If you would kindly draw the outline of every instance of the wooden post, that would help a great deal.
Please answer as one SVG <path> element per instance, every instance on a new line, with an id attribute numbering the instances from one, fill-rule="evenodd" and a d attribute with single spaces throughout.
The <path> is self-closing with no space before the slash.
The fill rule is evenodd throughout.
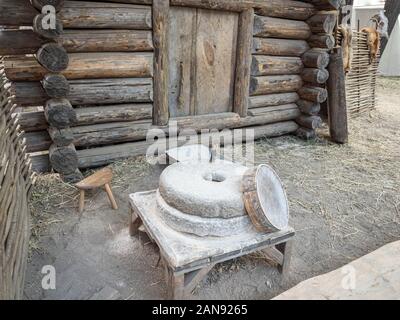
<path id="1" fill-rule="evenodd" d="M 253 27 L 254 21 L 254 9 L 244 10 L 240 15 L 239 22 L 238 49 L 236 71 L 234 106 L 234 112 L 238 113 L 242 117 L 246 117 L 248 109 L 248 100 L 250 84 L 250 72 L 252 57 L 251 53 L 252 51 Z"/>
<path id="2" fill-rule="evenodd" d="M 154 96 L 153 125 L 166 126 L 169 120 L 168 89 L 169 74 L 168 65 L 169 61 L 168 42 L 169 5 L 169 1 L 161 0 L 153 0 L 153 30 L 154 52 L 154 72 L 153 83 Z"/>
<path id="3" fill-rule="evenodd" d="M 343 65 L 342 48 L 339 47 L 334 49 L 331 54 L 329 67 L 330 77 L 328 81 L 328 114 L 330 133 L 332 141 L 343 144 L 348 142 L 348 134 L 347 111 L 346 97 L 345 78 Z"/>

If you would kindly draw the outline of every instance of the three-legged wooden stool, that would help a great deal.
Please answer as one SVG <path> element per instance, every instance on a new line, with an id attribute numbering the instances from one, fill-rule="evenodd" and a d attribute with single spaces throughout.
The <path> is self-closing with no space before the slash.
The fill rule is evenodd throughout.
<path id="1" fill-rule="evenodd" d="M 100 170 L 92 175 L 86 178 L 75 185 L 80 191 L 79 212 L 82 213 L 84 209 L 85 195 L 85 191 L 94 189 L 104 187 L 109 199 L 113 209 L 117 211 L 118 207 L 112 192 L 110 184 L 113 176 L 111 168 L 105 168 Z"/>

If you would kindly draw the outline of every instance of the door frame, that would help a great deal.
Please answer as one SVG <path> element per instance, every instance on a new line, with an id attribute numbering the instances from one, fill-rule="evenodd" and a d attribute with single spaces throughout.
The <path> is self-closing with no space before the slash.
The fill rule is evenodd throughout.
<path id="1" fill-rule="evenodd" d="M 233 112 L 242 117 L 246 117 L 248 112 L 248 104 L 250 81 L 250 72 L 252 56 L 252 47 L 254 16 L 254 9 L 252 4 L 241 2 L 233 2 L 230 0 L 210 0 L 206 1 L 202 0 L 153 0 L 153 32 L 154 54 L 153 95 L 153 124 L 159 126 L 167 126 L 170 118 L 168 97 L 169 91 L 169 59 L 168 40 L 169 28 L 169 16 L 170 6 L 179 6 L 233 12 L 239 13 L 237 51 L 234 89 Z"/>

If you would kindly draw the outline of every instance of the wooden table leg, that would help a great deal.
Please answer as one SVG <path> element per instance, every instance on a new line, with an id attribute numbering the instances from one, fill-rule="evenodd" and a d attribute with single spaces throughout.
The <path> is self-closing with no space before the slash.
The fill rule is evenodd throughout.
<path id="1" fill-rule="evenodd" d="M 167 289 L 168 299 L 177 300 L 183 300 L 185 297 L 185 290 L 184 281 L 185 275 L 183 274 L 177 274 L 172 270 L 171 269 L 164 260 L 165 276 L 167 285 Z"/>
<path id="2" fill-rule="evenodd" d="M 116 210 L 118 209 L 118 206 L 112 192 L 111 188 L 109 184 L 105 184 L 104 186 L 110 201 L 113 209 Z"/>
<path id="3" fill-rule="evenodd" d="M 291 258 L 292 254 L 293 240 L 288 240 L 287 242 L 277 245 L 276 247 L 283 255 L 283 259 L 282 263 L 279 267 L 279 271 L 281 272 L 284 279 L 288 278 L 288 273 L 289 271 Z"/>
<path id="4" fill-rule="evenodd" d="M 82 213 L 84 211 L 85 195 L 85 190 L 80 190 L 80 194 L 79 207 L 79 213 Z"/>
<path id="5" fill-rule="evenodd" d="M 142 224 L 142 220 L 140 218 L 135 212 L 132 208 L 131 210 L 130 226 L 129 230 L 130 236 L 133 236 L 139 233 L 139 228 Z"/>

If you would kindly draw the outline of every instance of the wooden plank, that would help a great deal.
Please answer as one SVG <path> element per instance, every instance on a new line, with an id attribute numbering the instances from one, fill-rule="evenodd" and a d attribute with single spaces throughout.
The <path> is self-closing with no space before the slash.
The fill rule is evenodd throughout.
<path id="1" fill-rule="evenodd" d="M 197 19 L 196 50 L 196 71 L 194 76 L 195 90 L 191 90 L 195 100 L 194 114 L 198 115 L 231 111 L 233 110 L 233 103 L 235 76 L 236 55 L 238 23 L 238 14 L 230 12 L 223 12 L 199 9 Z"/>
<path id="2" fill-rule="evenodd" d="M 167 125 L 169 117 L 168 100 L 168 91 L 169 69 L 168 64 L 169 60 L 168 56 L 169 54 L 168 50 L 169 2 L 161 0 L 153 0 L 153 28 L 154 46 L 155 50 L 154 55 L 154 79 L 153 77 L 154 85 L 154 101 L 153 105 L 154 109 L 153 116 L 153 124 L 158 125 Z"/>
<path id="3" fill-rule="evenodd" d="M 238 44 L 236 66 L 236 74 L 234 92 L 234 104 L 233 108 L 234 112 L 238 113 L 241 117 L 245 117 L 247 115 L 248 107 L 248 100 L 250 85 L 251 63 L 252 42 L 253 36 L 254 14 L 254 9 L 249 9 L 242 12 L 239 17 L 239 27 Z"/>
<path id="4" fill-rule="evenodd" d="M 116 78 L 130 78 L 139 77 L 137 78 L 151 77 L 153 73 L 153 53 L 73 53 L 69 55 L 69 63 L 68 68 L 61 73 L 68 79 L 81 79 Z M 41 81 L 48 71 L 38 63 L 35 57 L 29 56 L 13 56 L 4 58 L 4 63 L 6 75 L 11 81 Z"/>
<path id="5" fill-rule="evenodd" d="M 169 66 L 170 70 L 169 77 L 169 109 L 171 117 L 186 116 L 191 114 L 191 94 L 192 80 L 191 75 L 194 67 L 192 57 L 196 55 L 194 44 L 196 33 L 196 19 L 197 15 L 196 10 L 192 8 L 176 7 L 170 7 L 169 32 Z"/>

